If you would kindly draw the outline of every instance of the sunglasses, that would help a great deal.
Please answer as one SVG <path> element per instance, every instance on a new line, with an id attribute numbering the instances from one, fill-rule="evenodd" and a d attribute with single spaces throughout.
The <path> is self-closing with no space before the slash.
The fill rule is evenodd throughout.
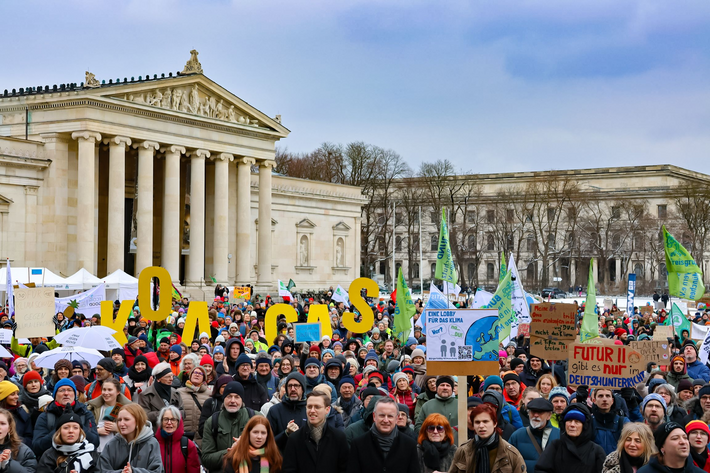
<path id="1" fill-rule="evenodd" d="M 444 426 L 438 425 L 436 426 L 428 426 L 427 428 L 427 432 L 433 433 L 434 432 L 444 432 L 445 429 Z"/>

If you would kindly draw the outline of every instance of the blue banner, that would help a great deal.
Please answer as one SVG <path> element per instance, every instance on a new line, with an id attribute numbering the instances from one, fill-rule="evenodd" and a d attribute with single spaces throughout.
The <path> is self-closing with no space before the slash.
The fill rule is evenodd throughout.
<path id="1" fill-rule="evenodd" d="M 628 276 L 627 302 L 627 312 L 629 317 L 633 317 L 634 311 L 635 285 L 636 287 L 636 274 L 631 272 Z"/>

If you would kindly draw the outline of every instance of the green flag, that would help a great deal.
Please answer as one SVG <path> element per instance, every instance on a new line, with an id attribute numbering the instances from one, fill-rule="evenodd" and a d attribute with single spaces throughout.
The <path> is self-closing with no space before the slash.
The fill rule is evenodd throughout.
<path id="1" fill-rule="evenodd" d="M 210 277 L 212 281 L 212 282 L 216 284 L 217 282 L 217 281 L 214 276 L 210 276 Z"/>
<path id="2" fill-rule="evenodd" d="M 504 249 L 501 253 L 500 269 L 499 276 L 499 285 L 502 280 L 503 280 L 507 272 Z"/>
<path id="3" fill-rule="evenodd" d="M 406 342 L 411 331 L 411 322 L 412 318 L 416 312 L 416 308 L 412 300 L 410 290 L 407 285 L 400 266 L 399 270 L 396 291 L 396 300 L 394 320 L 395 333 L 399 334 L 397 338 L 403 343 Z"/>
<path id="4" fill-rule="evenodd" d="M 498 340 L 501 342 L 510 336 L 511 328 L 515 316 L 515 312 L 512 307 L 512 303 L 511 299 L 514 285 L 511 279 L 512 273 L 508 272 L 500 283 L 492 299 L 484 308 L 497 309 L 499 314 L 498 317 L 498 327 L 497 331 L 498 335 Z"/>
<path id="5" fill-rule="evenodd" d="M 450 246 L 448 227 L 446 222 L 445 209 L 442 209 L 442 219 L 440 227 L 440 231 L 435 274 L 435 278 L 455 284 L 456 284 L 458 280 L 457 271 L 456 271 Z"/>
<path id="6" fill-rule="evenodd" d="M 587 294 L 585 305 L 585 309 L 580 330 L 580 340 L 583 342 L 599 337 L 598 317 L 595 311 L 596 307 L 596 293 L 593 275 L 593 257 L 590 261 Z"/>
<path id="7" fill-rule="evenodd" d="M 688 333 L 688 337 L 690 337 L 691 331 L 691 326 L 689 321 L 683 313 L 676 303 L 672 303 L 672 307 L 669 315 L 664 322 L 664 325 L 670 325 L 674 326 L 676 334 L 680 337 L 685 329 Z"/>
<path id="8" fill-rule="evenodd" d="M 663 226 L 665 257 L 666 267 L 668 274 L 669 294 L 684 299 L 697 300 L 701 298 L 705 291 L 702 272 L 690 254 Z"/>
<path id="9" fill-rule="evenodd" d="M 287 286 L 287 290 L 291 291 L 292 288 L 296 287 L 296 285 L 292 278 L 290 279 Z"/>

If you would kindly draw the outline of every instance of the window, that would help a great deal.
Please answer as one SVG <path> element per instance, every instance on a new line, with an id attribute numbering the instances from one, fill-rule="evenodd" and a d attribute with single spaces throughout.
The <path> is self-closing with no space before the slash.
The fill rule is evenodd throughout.
<path id="1" fill-rule="evenodd" d="M 529 234 L 526 239 L 526 247 L 527 251 L 534 251 L 535 249 L 535 239 L 533 235 Z"/>
<path id="2" fill-rule="evenodd" d="M 438 216 L 436 212 L 432 211 L 431 213 L 430 211 L 430 220 L 432 223 L 436 223 L 438 220 Z"/>
<path id="3" fill-rule="evenodd" d="M 567 211 L 568 220 L 573 221 L 576 219 L 577 212 L 575 207 L 569 207 Z"/>
<path id="4" fill-rule="evenodd" d="M 547 218 L 548 222 L 554 221 L 556 213 L 556 209 L 553 207 L 548 207 L 547 210 Z"/>
<path id="5" fill-rule="evenodd" d="M 420 244 L 419 238 L 414 238 L 412 241 L 412 250 L 416 252 L 420 251 L 419 250 Z"/>
<path id="6" fill-rule="evenodd" d="M 431 235 L 430 244 L 430 250 L 433 251 L 437 251 L 438 249 L 438 236 L 434 234 Z"/>
<path id="7" fill-rule="evenodd" d="M 659 267 L 659 279 L 662 281 L 667 281 L 668 275 L 665 263 L 661 263 Z"/>
<path id="8" fill-rule="evenodd" d="M 514 251 L 514 237 L 513 233 L 509 233 L 506 237 L 506 250 L 511 252 Z"/>
<path id="9" fill-rule="evenodd" d="M 619 249 L 621 245 L 621 236 L 617 233 L 612 236 L 612 251 Z"/>
<path id="10" fill-rule="evenodd" d="M 396 262 L 395 265 L 395 276 L 397 277 L 402 266 L 402 263 L 400 262 Z"/>
<path id="11" fill-rule="evenodd" d="M 548 247 L 549 249 L 554 250 L 556 245 L 555 236 L 555 235 L 551 233 L 549 234 L 548 235 L 548 240 L 547 238 Z"/>
<path id="12" fill-rule="evenodd" d="M 436 270 L 436 263 L 431 263 L 430 270 L 430 278 L 433 279 L 435 278 Z"/>
<path id="13" fill-rule="evenodd" d="M 488 233 L 487 236 L 487 246 L 486 246 L 488 251 L 494 251 L 495 247 L 494 239 L 494 235 L 492 233 Z"/>
<path id="14" fill-rule="evenodd" d="M 665 219 L 667 215 L 667 205 L 663 204 L 659 204 L 657 207 L 658 218 L 661 219 Z"/>
<path id="15" fill-rule="evenodd" d="M 468 210 L 466 219 L 468 223 L 475 223 L 476 219 L 476 212 L 474 211 L 469 211 Z"/>
<path id="16" fill-rule="evenodd" d="M 621 216 L 621 210 L 619 206 L 612 206 L 611 210 L 611 214 L 612 218 L 617 219 L 619 219 Z"/>
<path id="17" fill-rule="evenodd" d="M 418 263 L 414 263 L 412 266 L 412 274 L 414 278 L 419 278 L 419 265 Z"/>
<path id="18" fill-rule="evenodd" d="M 476 235 L 469 235 L 468 238 L 468 244 L 467 246 L 469 251 L 475 251 L 477 247 Z"/>
<path id="19" fill-rule="evenodd" d="M 574 247 L 576 238 L 575 233 L 572 231 L 568 233 L 567 240 L 570 247 Z"/>
<path id="20" fill-rule="evenodd" d="M 489 281 L 494 279 L 495 267 L 494 263 L 490 262 L 488 262 L 486 268 L 486 277 Z"/>
<path id="21" fill-rule="evenodd" d="M 468 263 L 467 268 L 467 276 L 470 284 L 475 278 L 475 264 L 473 263 Z"/>
<path id="22" fill-rule="evenodd" d="M 385 261 L 381 261 L 379 265 L 379 274 L 385 275 L 387 270 L 387 262 Z"/>
<path id="23" fill-rule="evenodd" d="M 397 236 L 395 240 L 395 250 L 398 251 L 402 251 L 402 238 L 401 236 Z"/>
<path id="24" fill-rule="evenodd" d="M 486 213 L 486 219 L 488 223 L 494 223 L 495 221 L 495 210 L 487 210 Z"/>
<path id="25" fill-rule="evenodd" d="M 403 220 L 403 216 L 402 212 L 398 211 L 395 214 L 395 224 L 401 223 Z"/>
<path id="26" fill-rule="evenodd" d="M 526 277 L 527 283 L 531 283 L 534 282 L 535 274 L 535 267 L 533 263 L 531 263 L 527 266 L 526 271 Z"/>
<path id="27" fill-rule="evenodd" d="M 508 223 L 512 223 L 514 220 L 514 209 L 506 209 L 506 220 Z"/>
<path id="28" fill-rule="evenodd" d="M 637 281 L 640 281 L 644 279 L 644 266 L 643 264 L 639 262 L 634 265 L 634 272 L 636 276 Z"/>
<path id="29" fill-rule="evenodd" d="M 419 212 L 417 211 L 413 211 L 411 215 L 411 220 L 413 224 L 418 224 L 419 222 Z"/>
<path id="30" fill-rule="evenodd" d="M 385 223 L 385 219 L 384 215 L 380 213 L 380 214 L 377 215 L 377 222 L 379 225 L 383 225 Z"/>
<path id="31" fill-rule="evenodd" d="M 683 232 L 681 236 L 681 243 L 686 249 L 690 250 L 692 245 L 692 242 L 690 236 L 687 232 Z"/>
<path id="32" fill-rule="evenodd" d="M 377 239 L 378 243 L 378 247 L 379 251 L 384 251 L 386 248 L 385 237 L 383 236 L 379 236 Z"/>
<path id="33" fill-rule="evenodd" d="M 644 243 L 643 234 L 641 233 L 636 233 L 634 236 L 634 249 L 637 251 L 643 251 Z"/>

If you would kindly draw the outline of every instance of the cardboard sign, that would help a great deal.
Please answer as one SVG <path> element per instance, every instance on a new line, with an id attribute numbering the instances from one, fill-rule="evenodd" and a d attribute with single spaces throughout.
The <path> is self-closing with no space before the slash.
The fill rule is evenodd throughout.
<path id="1" fill-rule="evenodd" d="M 605 311 L 606 310 L 611 310 L 613 303 L 612 299 L 608 298 L 605 298 L 603 301 Z"/>
<path id="2" fill-rule="evenodd" d="M 18 289 L 14 291 L 15 299 L 15 320 L 17 324 L 16 334 L 16 338 L 22 338 L 51 336 L 55 336 L 55 326 L 53 321 L 55 306 L 54 288 L 42 287 L 36 288 Z"/>
<path id="3" fill-rule="evenodd" d="M 530 335 L 530 350 L 531 354 L 547 360 L 562 360 L 567 358 L 568 350 L 568 344 L 572 342 L 572 340 L 554 340 L 537 337 Z"/>
<path id="4" fill-rule="evenodd" d="M 520 323 L 518 327 L 518 333 L 519 337 L 521 335 L 525 337 L 526 338 L 530 338 L 530 324 L 528 323 Z"/>
<path id="5" fill-rule="evenodd" d="M 574 340 L 576 334 L 575 323 L 575 317 L 578 309 L 577 304 L 563 304 L 542 303 L 531 305 L 531 312 L 530 337 L 543 338 L 553 340 Z"/>
<path id="6" fill-rule="evenodd" d="M 295 332 L 295 343 L 310 342 L 314 341 L 319 342 L 321 339 L 321 323 L 299 323 L 293 325 Z"/>
<path id="7" fill-rule="evenodd" d="M 654 362 L 659 365 L 668 365 L 670 361 L 670 344 L 665 340 L 661 341 L 633 341 L 629 343 L 629 347 L 641 353 L 642 359 L 647 362 Z"/>
<path id="8" fill-rule="evenodd" d="M 640 352 L 629 346 L 617 345 L 602 345 L 571 343 L 569 349 L 569 371 L 568 380 L 570 385 L 578 386 L 585 385 L 594 388 L 605 388 L 618 389 L 628 387 L 634 387 L 644 380 L 647 360 L 643 358 Z"/>
<path id="9" fill-rule="evenodd" d="M 654 309 L 653 307 L 648 305 L 644 305 L 639 307 L 640 314 L 643 316 L 650 315 L 652 315 L 654 311 Z"/>
<path id="10" fill-rule="evenodd" d="M 624 314 L 622 311 L 617 311 L 619 310 L 612 312 L 611 315 L 616 319 L 618 319 L 623 318 Z"/>
<path id="11" fill-rule="evenodd" d="M 669 326 L 657 325 L 652 336 L 652 340 L 657 341 L 667 341 L 667 338 L 674 338 L 673 330 L 673 326 Z"/>

